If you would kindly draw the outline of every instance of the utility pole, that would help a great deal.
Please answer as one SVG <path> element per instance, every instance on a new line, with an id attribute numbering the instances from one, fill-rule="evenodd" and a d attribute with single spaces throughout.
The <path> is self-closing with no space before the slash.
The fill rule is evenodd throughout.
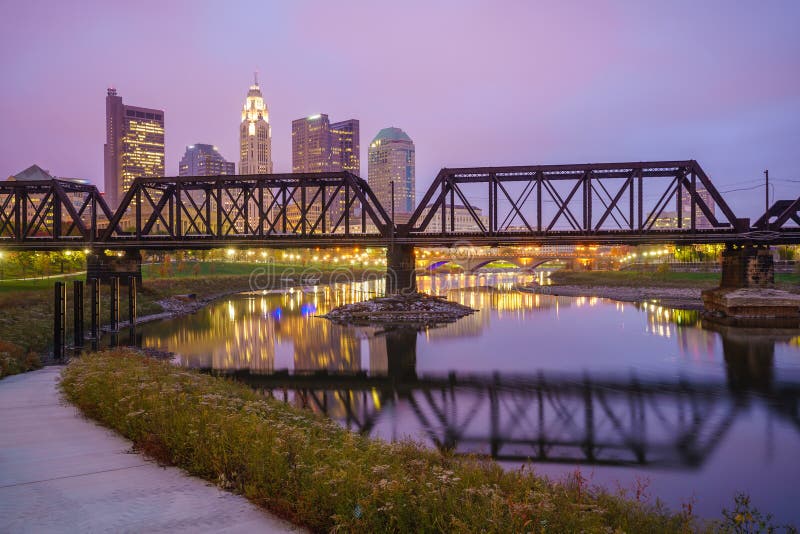
<path id="1" fill-rule="evenodd" d="M 393 179 L 390 183 L 391 187 L 391 222 L 392 226 L 391 233 L 391 246 L 393 247 L 394 243 L 395 225 L 395 185 Z"/>
<path id="2" fill-rule="evenodd" d="M 764 171 L 765 177 L 765 215 L 766 215 L 769 209 L 769 178 L 768 169 Z M 767 220 L 768 222 L 769 218 L 767 215 Z"/>

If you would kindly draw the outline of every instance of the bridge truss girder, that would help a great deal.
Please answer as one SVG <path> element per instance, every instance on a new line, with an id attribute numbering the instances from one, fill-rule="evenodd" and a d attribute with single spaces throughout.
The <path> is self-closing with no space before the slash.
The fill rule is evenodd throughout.
<path id="1" fill-rule="evenodd" d="M 65 246 L 84 246 L 95 241 L 98 237 L 97 228 L 113 216 L 95 186 L 75 183 L 70 181 L 54 179 L 37 181 L 0 181 L 0 242 L 27 243 L 35 249 L 39 245 L 55 242 Z"/>
<path id="2" fill-rule="evenodd" d="M 672 200 L 676 205 L 678 231 L 693 232 L 698 230 L 696 215 L 699 210 L 716 230 L 742 229 L 744 222 L 737 219 L 711 181 L 695 160 L 653 162 L 442 169 L 405 226 L 398 229 L 400 236 L 423 234 L 436 218 L 441 235 L 457 234 L 455 208 L 463 206 L 481 235 L 503 237 L 510 233 L 542 235 L 557 231 L 589 237 L 593 234 L 623 231 L 629 233 L 653 232 L 655 224 Z M 476 184 L 485 187 L 488 195 L 488 218 L 481 218 L 463 187 Z M 714 208 L 697 192 L 699 188 L 705 189 L 721 212 L 723 219 L 718 219 Z M 645 190 L 658 196 L 658 200 L 650 206 L 645 200 Z M 689 214 L 682 213 L 684 195 L 689 199 Z M 510 192 L 511 184 L 522 185 L 514 193 Z M 504 212 L 500 209 L 501 202 L 507 206 Z M 549 211 L 545 203 L 554 205 Z M 566 223 L 562 229 L 557 226 Z"/>
<path id="3" fill-rule="evenodd" d="M 102 239 L 111 245 L 133 241 L 147 243 L 193 241 L 201 245 L 205 241 L 237 240 L 276 241 L 301 238 L 323 238 L 331 236 L 380 236 L 386 234 L 391 223 L 386 213 L 364 180 L 348 172 L 324 173 L 137 179 L 126 194 L 104 234 Z"/>

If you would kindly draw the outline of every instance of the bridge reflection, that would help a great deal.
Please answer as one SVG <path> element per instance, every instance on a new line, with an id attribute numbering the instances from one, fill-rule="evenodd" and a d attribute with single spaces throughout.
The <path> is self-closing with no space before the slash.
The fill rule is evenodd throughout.
<path id="1" fill-rule="evenodd" d="M 798 409 L 799 387 L 787 384 L 764 394 L 730 394 L 725 384 L 680 380 L 673 382 L 645 380 L 632 376 L 626 378 L 541 374 L 531 375 L 478 375 L 451 373 L 445 376 L 416 376 L 413 370 L 413 336 L 408 337 L 401 360 L 391 359 L 389 376 L 321 372 L 266 375 L 239 371 L 224 374 L 297 405 L 340 418 L 347 427 L 369 435 L 384 413 L 410 408 L 418 428 L 437 447 L 458 452 L 488 454 L 498 460 L 622 466 L 699 467 L 712 454 L 738 416 L 756 402 L 763 402 L 772 413 L 788 420 L 800 431 Z"/>
<path id="2" fill-rule="evenodd" d="M 146 325 L 141 334 L 144 346 L 177 352 L 182 365 L 231 376 L 280 399 L 331 416 L 355 431 L 395 438 L 411 436 L 455 452 L 487 454 L 499 460 L 623 466 L 643 466 L 699 468 L 714 453 L 736 420 L 754 408 L 762 409 L 800 433 L 800 381 L 784 381 L 774 372 L 776 343 L 797 342 L 797 330 L 775 331 L 732 329 L 702 322 L 698 311 L 668 309 L 655 304 L 612 303 L 619 313 L 634 307 L 646 314 L 644 329 L 650 335 L 676 340 L 679 358 L 719 368 L 721 362 L 726 372 L 715 379 L 690 376 L 661 379 L 645 373 L 472 373 L 461 371 L 439 374 L 418 371 L 418 342 L 434 346 L 454 338 L 476 339 L 490 328 L 492 321 L 507 314 L 526 319 L 528 314 L 553 314 L 560 310 L 609 306 L 603 299 L 559 297 L 518 292 L 501 276 L 454 277 L 449 287 L 441 276 L 435 292 L 447 292 L 449 298 L 482 310 L 454 324 L 420 333 L 412 330 L 341 327 L 314 316 L 335 306 L 367 297 L 375 288 L 365 285 L 322 287 L 233 298 L 181 319 L 178 327 L 161 324 Z M 480 285 L 466 291 L 457 285 Z M 724 360 L 714 359 L 721 351 Z"/>
<path id="3" fill-rule="evenodd" d="M 367 434 L 373 433 L 382 419 L 405 419 L 400 423 L 411 435 L 424 436 L 439 448 L 464 453 L 487 454 L 499 460 L 618 466 L 644 466 L 698 468 L 715 451 L 734 422 L 758 403 L 772 415 L 787 421 L 800 433 L 800 384 L 774 382 L 772 373 L 775 338 L 765 338 L 752 342 L 722 337 L 728 382 L 680 378 L 670 381 L 635 376 L 570 375 L 549 373 L 523 374 L 475 374 L 456 372 L 441 375 L 416 373 L 417 331 L 392 329 L 370 339 L 370 348 L 380 344 L 386 357 L 386 365 L 366 372 L 318 368 L 263 374 L 247 368 L 238 371 L 204 370 L 232 377 L 277 398 L 337 418 L 350 429 Z"/>

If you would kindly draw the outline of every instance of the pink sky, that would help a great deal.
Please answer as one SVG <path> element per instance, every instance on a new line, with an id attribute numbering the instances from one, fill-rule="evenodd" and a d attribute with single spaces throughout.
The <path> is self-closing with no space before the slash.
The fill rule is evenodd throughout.
<path id="1" fill-rule="evenodd" d="M 777 199 L 800 195 L 800 3 L 792 1 L 732 2 L 380 2 L 36 2 L 3 0 L 0 22 L 0 125 L 0 175 L 9 176 L 36 162 L 56 175 L 82 177 L 102 185 L 105 88 L 114 84 L 126 103 L 166 110 L 167 175 L 174 175 L 186 145 L 201 142 L 216 144 L 227 159 L 237 162 L 239 110 L 256 68 L 272 115 L 275 172 L 291 170 L 291 120 L 322 111 L 335 120 L 354 118 L 361 120 L 362 174 L 366 178 L 366 147 L 379 128 L 401 126 L 416 141 L 418 190 L 424 190 L 442 166 L 462 166 L 672 159 L 697 159 L 722 191 L 757 185 L 769 167 Z M 754 217 L 763 211 L 763 190 L 731 192 L 727 197 L 737 215 Z"/>

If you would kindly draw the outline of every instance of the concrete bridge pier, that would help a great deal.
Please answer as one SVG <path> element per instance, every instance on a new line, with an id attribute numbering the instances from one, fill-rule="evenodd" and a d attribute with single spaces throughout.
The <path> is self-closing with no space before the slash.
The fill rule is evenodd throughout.
<path id="1" fill-rule="evenodd" d="M 123 285 L 127 284 L 130 276 L 136 277 L 137 283 L 141 284 L 142 278 L 142 258 L 140 250 L 129 250 L 120 255 L 115 254 L 107 255 L 104 250 L 93 250 L 87 257 L 87 281 L 96 278 L 100 279 L 102 283 L 109 283 L 112 277 L 118 277 Z"/>
<path id="2" fill-rule="evenodd" d="M 720 287 L 716 289 L 703 291 L 702 296 L 705 309 L 717 317 L 750 321 L 762 319 L 788 319 L 794 321 L 800 320 L 800 296 L 774 288 L 774 260 L 768 245 L 727 245 L 721 260 L 722 273 Z"/>
<path id="3" fill-rule="evenodd" d="M 416 278 L 416 271 L 414 246 L 405 244 L 400 245 L 392 244 L 387 249 L 386 295 L 415 293 L 417 291 Z"/>

